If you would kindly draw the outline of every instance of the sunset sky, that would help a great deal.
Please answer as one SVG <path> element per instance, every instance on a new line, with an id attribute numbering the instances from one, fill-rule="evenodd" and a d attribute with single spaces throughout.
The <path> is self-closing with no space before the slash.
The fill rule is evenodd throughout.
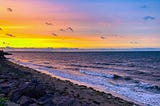
<path id="1" fill-rule="evenodd" d="M 57 48 L 160 48 L 160 0 L 0 0 L 0 47 L 10 47 L 21 48 L 25 47 L 44 48 L 50 47 Z"/>

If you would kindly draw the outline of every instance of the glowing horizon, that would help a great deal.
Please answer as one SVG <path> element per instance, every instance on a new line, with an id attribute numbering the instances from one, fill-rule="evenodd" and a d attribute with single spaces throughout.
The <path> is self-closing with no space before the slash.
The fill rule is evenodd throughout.
<path id="1" fill-rule="evenodd" d="M 0 47 L 4 47 L 27 48 L 31 47 L 40 48 L 46 48 L 50 47 L 57 48 L 160 48 L 160 19 L 159 8 L 160 1 L 156 0 L 155 1 L 149 0 L 148 1 L 142 0 L 134 0 L 136 1 L 128 0 L 123 1 L 113 0 L 100 0 L 102 1 L 96 0 L 91 1 L 81 0 L 72 0 L 68 1 L 62 0 L 0 0 Z"/>

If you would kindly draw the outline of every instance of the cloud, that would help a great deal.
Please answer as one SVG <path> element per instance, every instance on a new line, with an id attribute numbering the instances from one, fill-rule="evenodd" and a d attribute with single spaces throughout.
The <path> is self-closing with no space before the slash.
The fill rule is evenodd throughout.
<path id="1" fill-rule="evenodd" d="M 53 25 L 53 24 L 49 22 L 45 22 L 45 24 L 50 26 Z"/>
<path id="2" fill-rule="evenodd" d="M 118 37 L 118 35 L 116 34 L 111 34 L 107 36 L 114 37 Z"/>
<path id="3" fill-rule="evenodd" d="M 0 32 L 1 31 L 4 29 L 0 28 Z"/>
<path id="4" fill-rule="evenodd" d="M 114 38 L 122 38 L 123 36 L 115 34 L 108 34 L 96 33 L 96 35 L 100 36 L 101 39 Z"/>
<path id="5" fill-rule="evenodd" d="M 155 20 L 156 18 L 152 16 L 146 16 L 142 18 L 145 20 Z"/>
<path id="6" fill-rule="evenodd" d="M 13 12 L 13 9 L 11 8 L 7 8 L 8 13 L 9 12 Z"/>
<path id="7" fill-rule="evenodd" d="M 72 32 L 74 32 L 73 28 L 71 27 L 69 27 L 65 30 L 68 30 Z"/>
<path id="8" fill-rule="evenodd" d="M 139 8 L 148 8 L 148 6 L 147 5 L 143 5 Z"/>
<path id="9" fill-rule="evenodd" d="M 130 44 L 137 44 L 139 43 L 135 41 L 131 41 Z"/>
<path id="10" fill-rule="evenodd" d="M 16 37 L 12 34 L 7 33 L 6 35 L 12 37 Z"/>
<path id="11" fill-rule="evenodd" d="M 52 33 L 53 36 L 59 36 L 55 33 Z"/>
<path id="12" fill-rule="evenodd" d="M 122 38 L 123 36 L 115 34 L 106 34 L 106 37 L 111 38 Z"/>

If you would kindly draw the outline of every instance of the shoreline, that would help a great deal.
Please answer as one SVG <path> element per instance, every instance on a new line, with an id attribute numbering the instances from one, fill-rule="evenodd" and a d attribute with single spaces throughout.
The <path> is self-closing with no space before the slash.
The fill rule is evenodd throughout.
<path id="1" fill-rule="evenodd" d="M 30 68 L 32 70 L 34 70 L 43 74 L 51 76 L 53 78 L 54 78 L 64 81 L 68 81 L 76 85 L 81 86 L 86 86 L 87 88 L 91 88 L 95 90 L 95 91 L 107 93 L 105 94 L 112 94 L 112 96 L 121 98 L 122 99 L 126 101 L 133 102 L 136 104 L 143 106 L 145 105 L 139 102 L 128 98 L 122 95 L 115 93 L 117 92 L 112 92 L 108 90 L 108 91 L 103 90 L 105 89 L 100 89 L 100 88 L 90 84 L 84 83 L 86 82 L 81 82 L 66 78 L 64 78 L 60 76 L 53 75 L 53 74 L 47 71 L 42 70 L 44 71 L 42 71 L 37 69 L 31 68 L 33 67 L 26 66 L 23 64 L 16 63 L 15 61 L 8 60 L 11 62 L 15 64 L 19 65 L 23 67 Z"/>
<path id="2" fill-rule="evenodd" d="M 52 101 L 56 102 L 55 105 L 59 103 L 60 102 L 58 101 L 63 99 L 63 101 L 61 101 L 61 104 L 65 103 L 65 105 L 68 104 L 70 104 L 70 102 L 65 102 L 68 101 L 72 101 L 72 106 L 79 104 L 78 106 L 120 106 L 129 106 L 138 105 L 136 104 L 122 99 L 118 97 L 113 96 L 112 94 L 99 91 L 96 90 L 90 87 L 85 86 L 83 85 L 79 85 L 66 80 L 61 80 L 57 78 L 38 71 L 27 67 L 22 66 L 7 60 L 0 60 L 0 69 L 5 69 L 7 65 L 7 67 L 12 70 L 13 77 L 15 77 L 14 73 L 18 77 L 16 78 L 18 83 L 19 82 L 23 81 L 25 85 L 25 83 L 32 83 L 35 79 L 41 86 L 42 84 L 45 89 L 45 95 L 39 96 L 37 100 L 37 98 L 30 97 L 30 99 L 35 99 L 34 102 L 35 100 L 34 104 L 40 105 L 39 103 L 39 99 L 44 97 L 46 95 L 52 95 L 53 97 L 51 100 L 50 98 L 50 103 L 54 102 Z M 25 95 L 20 95 L 23 96 L 18 98 L 19 99 L 23 99 Z M 14 101 L 15 103 L 20 104 L 17 99 L 17 101 Z M 5 95 L 4 96 L 8 98 L 10 96 L 8 96 L 9 94 Z M 3 71 L 1 72 L 0 70 L 0 75 L 3 75 Z M 24 76 L 23 77 L 19 74 L 24 74 Z M 9 100 L 13 101 L 11 97 Z M 57 100 L 53 99 L 54 98 L 58 99 Z M 68 99 L 71 98 L 72 100 Z M 0 80 L 2 79 L 1 77 Z M 1 84 L 0 86 L 1 88 Z"/>

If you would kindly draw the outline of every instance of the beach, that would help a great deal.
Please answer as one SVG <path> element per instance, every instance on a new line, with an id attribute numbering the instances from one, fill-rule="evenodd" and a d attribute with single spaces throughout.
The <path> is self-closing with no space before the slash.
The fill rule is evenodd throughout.
<path id="1" fill-rule="evenodd" d="M 36 106 L 41 105 L 48 106 L 52 106 L 56 105 L 61 106 L 131 106 L 135 105 L 135 104 L 122 99 L 103 92 L 97 91 L 92 88 L 91 88 L 81 85 L 74 84 L 69 81 L 63 80 L 58 79 L 37 71 L 30 68 L 18 65 L 7 60 L 0 60 L 0 96 L 1 98 L 5 98 L 12 103 L 17 103 L 14 105 L 31 106 Z"/>

